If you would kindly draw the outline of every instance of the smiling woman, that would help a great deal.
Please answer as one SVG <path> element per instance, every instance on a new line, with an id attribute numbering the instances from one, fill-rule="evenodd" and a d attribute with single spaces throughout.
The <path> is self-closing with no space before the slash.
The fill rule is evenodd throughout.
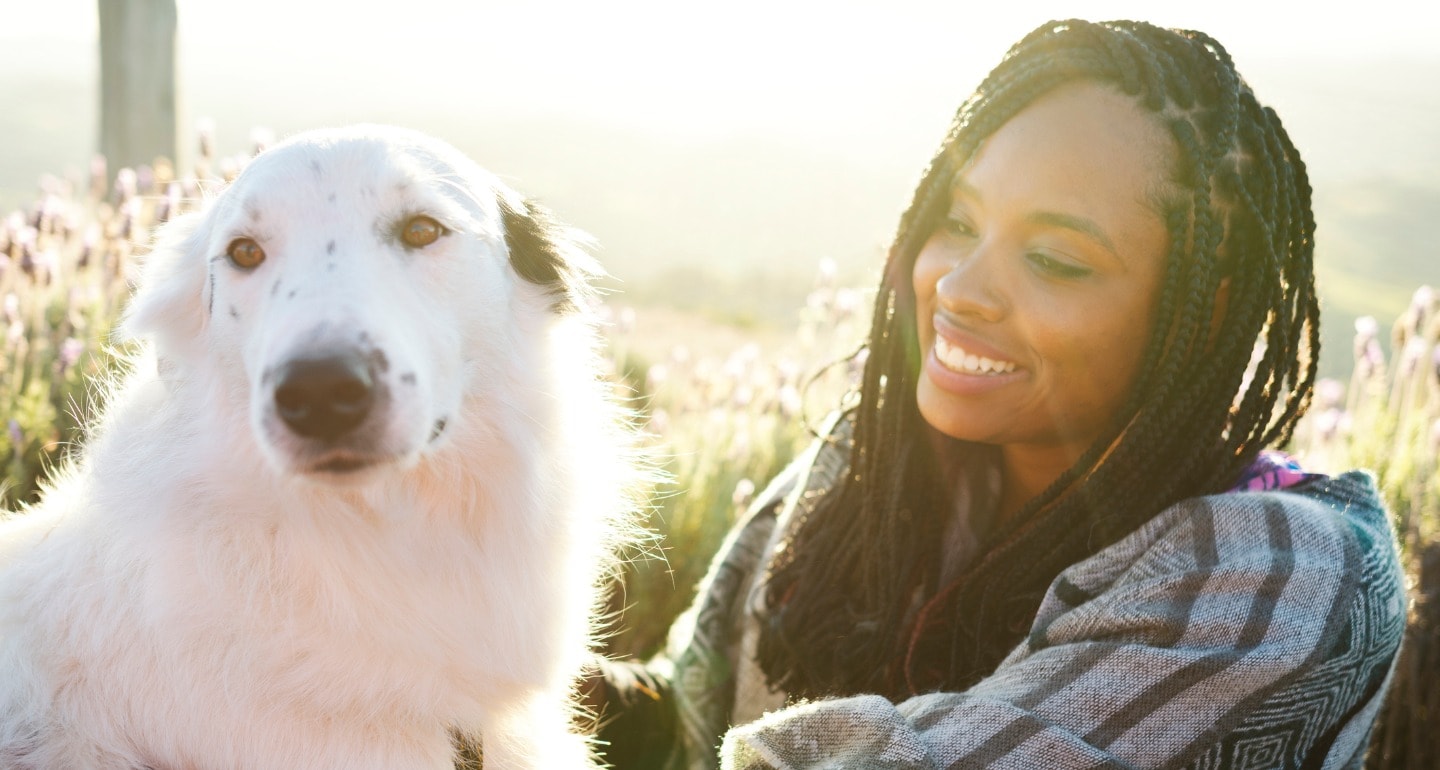
<path id="1" fill-rule="evenodd" d="M 1360 470 L 1331 477 L 1306 473 L 1279 451 L 1308 405 L 1315 380 L 1318 314 L 1312 274 L 1314 224 L 1306 170 L 1275 113 L 1258 102 L 1221 45 L 1203 33 L 1130 22 L 1044 24 L 1018 42 L 960 110 L 900 222 L 878 293 L 859 395 L 826 425 L 814 447 L 762 494 L 723 548 L 665 656 L 650 662 L 602 662 L 596 689 L 610 760 L 619 768 L 963 768 L 1358 767 L 1405 621 L 1393 531 L 1370 475 Z"/>
<path id="2" fill-rule="evenodd" d="M 1175 155 L 1174 144 L 1131 99 L 1107 87 L 1087 82 L 1063 88 L 1036 101 L 997 131 L 952 182 L 952 207 L 917 255 L 913 271 L 920 350 L 928 351 L 917 389 L 917 406 L 927 423 L 952 438 L 1004 447 L 1000 515 L 1013 513 L 1076 462 L 1098 440 L 1130 394 L 1154 318 L 1169 240 L 1158 202 L 1136 193 L 1160 187 Z"/>

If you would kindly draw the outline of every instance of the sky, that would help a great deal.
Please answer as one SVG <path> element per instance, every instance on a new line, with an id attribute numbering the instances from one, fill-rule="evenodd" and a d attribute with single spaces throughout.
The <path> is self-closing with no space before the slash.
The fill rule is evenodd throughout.
<path id="1" fill-rule="evenodd" d="M 559 112 L 662 135 L 705 137 L 740 130 L 802 135 L 837 111 L 862 139 L 877 113 L 929 90 L 947 115 L 1012 42 L 1039 23 L 1051 18 L 1144 18 L 1159 24 L 1203 29 L 1227 45 L 1241 65 L 1308 56 L 1338 63 L 1369 57 L 1436 56 L 1429 36 L 1440 27 L 1440 4 L 1394 0 L 1360 3 L 1291 3 L 1202 0 L 1186 3 L 1101 1 L 977 3 L 973 2 L 733 0 L 702 4 L 671 0 L 543 1 L 408 0 L 384 5 L 384 13 L 302 0 L 248 0 L 242 4 L 179 0 L 182 91 L 194 107 L 208 106 L 205 95 L 247 86 L 268 91 L 273 104 L 381 96 L 399 105 L 484 100 L 512 111 Z M 97 25 L 94 0 L 0 0 L 0 46 L 40 48 L 29 57 L 35 69 L 91 66 Z"/>

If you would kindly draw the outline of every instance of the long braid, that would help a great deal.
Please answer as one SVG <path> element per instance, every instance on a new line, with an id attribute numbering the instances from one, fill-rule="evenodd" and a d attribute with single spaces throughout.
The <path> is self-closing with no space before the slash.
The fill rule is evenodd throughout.
<path id="1" fill-rule="evenodd" d="M 1285 441 L 1310 401 L 1318 356 L 1318 311 L 1312 268 L 1314 223 L 1305 168 L 1274 112 L 1259 105 L 1221 44 L 1198 32 L 1166 30 L 1139 22 L 1070 21 L 1043 24 L 1014 46 L 960 109 L 899 224 L 877 296 L 854 426 L 849 469 L 834 491 L 802 505 L 801 515 L 766 579 L 770 614 L 760 636 L 759 660 L 772 683 L 800 696 L 878 691 L 896 698 L 932 688 L 961 689 L 987 674 L 1022 636 L 1057 572 L 1112 543 L 1178 499 L 1225 489 L 1263 447 Z M 919 367 L 910 272 L 917 254 L 948 205 L 950 180 L 994 131 L 1041 95 L 1077 79 L 1109 83 L 1155 115 L 1175 141 L 1179 159 L 1160 201 L 1171 242 L 1157 304 L 1157 313 L 1135 387 L 1102 437 L 1042 493 L 1000 524 L 978 556 L 950 586 L 937 586 L 940 535 L 950 511 L 914 398 Z M 1211 332 L 1222 284 L 1229 297 L 1216 334 Z M 917 593 L 929 599 L 916 617 L 913 601 Z"/>

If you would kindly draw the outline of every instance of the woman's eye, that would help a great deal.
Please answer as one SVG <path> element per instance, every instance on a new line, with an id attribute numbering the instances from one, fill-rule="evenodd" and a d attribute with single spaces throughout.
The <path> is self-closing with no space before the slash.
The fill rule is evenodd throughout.
<path id="1" fill-rule="evenodd" d="M 942 228 L 950 234 L 965 237 L 974 237 L 976 233 L 973 227 L 967 219 L 952 216 L 945 219 L 942 224 Z"/>
<path id="2" fill-rule="evenodd" d="M 1025 256 L 1035 268 L 1047 276 L 1063 279 L 1077 279 L 1090 275 L 1093 271 L 1092 269 L 1061 260 L 1039 252 L 1031 252 Z"/>
<path id="3" fill-rule="evenodd" d="M 235 266 L 247 270 L 253 269 L 262 263 L 266 257 L 264 250 L 252 238 L 242 237 L 231 241 L 226 250 L 227 257 Z"/>
<path id="4" fill-rule="evenodd" d="M 448 232 L 446 228 L 429 216 L 419 215 L 410 218 L 401 225 L 400 232 L 400 237 L 404 244 L 412 248 L 420 248 L 430 245 Z"/>

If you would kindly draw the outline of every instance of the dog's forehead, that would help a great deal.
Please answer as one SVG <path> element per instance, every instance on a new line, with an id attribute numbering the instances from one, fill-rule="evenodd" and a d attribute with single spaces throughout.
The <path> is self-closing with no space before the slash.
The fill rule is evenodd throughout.
<path id="1" fill-rule="evenodd" d="M 498 185 L 494 178 L 448 144 L 419 134 L 385 134 L 346 132 L 314 132 L 296 137 L 255 157 L 228 191 L 232 208 L 253 215 L 267 208 L 328 204 L 349 208 L 440 205 L 482 220 L 498 218 L 495 196 Z"/>

